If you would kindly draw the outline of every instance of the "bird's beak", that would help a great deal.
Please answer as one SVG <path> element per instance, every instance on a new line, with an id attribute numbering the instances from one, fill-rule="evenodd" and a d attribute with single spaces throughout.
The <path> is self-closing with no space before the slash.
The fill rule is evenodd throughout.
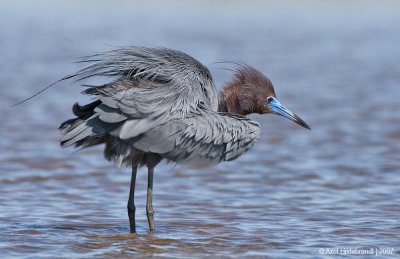
<path id="1" fill-rule="evenodd" d="M 311 128 L 299 117 L 284 106 L 275 98 L 272 98 L 272 101 L 268 102 L 268 106 L 269 106 L 274 110 L 276 114 L 283 116 L 308 129 L 311 130 Z"/>

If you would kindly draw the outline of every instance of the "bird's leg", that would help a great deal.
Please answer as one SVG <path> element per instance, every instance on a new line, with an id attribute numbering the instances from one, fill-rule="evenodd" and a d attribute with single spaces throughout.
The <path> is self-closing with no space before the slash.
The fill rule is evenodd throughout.
<path id="1" fill-rule="evenodd" d="M 153 181 L 154 165 L 153 167 L 148 165 L 148 181 L 147 198 L 146 209 L 149 226 L 150 231 L 153 231 L 155 229 L 154 218 L 154 212 L 152 204 L 152 195 L 153 185 Z"/>
<path id="2" fill-rule="evenodd" d="M 130 190 L 129 197 L 127 205 L 129 221 L 130 223 L 130 228 L 131 232 L 135 232 L 135 210 L 136 210 L 134 202 L 134 198 L 135 186 L 137 170 L 137 166 L 133 165 L 132 166 L 132 172 Z"/>

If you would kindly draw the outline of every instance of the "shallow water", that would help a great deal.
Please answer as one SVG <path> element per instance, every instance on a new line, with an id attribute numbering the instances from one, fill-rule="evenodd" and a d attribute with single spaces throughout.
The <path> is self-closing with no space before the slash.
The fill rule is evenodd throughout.
<path id="1" fill-rule="evenodd" d="M 125 1 L 102 2 L 52 1 L 18 2 L 2 1 L 0 11 L 0 135 L 0 253 L 3 257 L 16 258 L 126 257 L 141 256 L 197 258 L 210 256 L 229 257 L 292 258 L 319 258 L 330 252 L 344 253 L 345 248 L 387 253 L 379 257 L 395 258 L 400 255 L 400 203 L 400 65 L 400 5 L 395 1 L 348 1 L 344 3 L 305 1 L 301 5 L 296 2 L 251 2 L 245 6 L 239 2 L 205 3 L 188 5 L 178 1 L 143 4 Z M 200 170 L 190 170 L 181 166 L 161 164 L 156 169 L 154 183 L 155 233 L 149 233 L 145 213 L 146 169 L 138 174 L 136 199 L 138 234 L 130 234 L 126 210 L 131 170 L 117 168 L 103 159 L 101 147 L 78 152 L 58 147 L 58 124 L 71 117 L 71 106 L 75 101 L 88 102 L 79 92 L 82 88 L 69 82 L 62 83 L 24 104 L 10 109 L 11 105 L 79 67 L 73 59 L 111 46 L 130 45 L 165 46 L 182 50 L 192 55 L 209 67 L 219 88 L 232 75 L 229 71 L 218 69 L 229 65 L 211 64 L 219 59 L 243 61 L 258 68 L 272 79 L 280 101 L 299 115 L 312 127 L 312 131 L 305 130 L 281 117 L 251 115 L 262 124 L 262 137 L 252 150 L 235 161 Z M 372 255 L 352 255 L 358 258 L 371 258 Z"/>

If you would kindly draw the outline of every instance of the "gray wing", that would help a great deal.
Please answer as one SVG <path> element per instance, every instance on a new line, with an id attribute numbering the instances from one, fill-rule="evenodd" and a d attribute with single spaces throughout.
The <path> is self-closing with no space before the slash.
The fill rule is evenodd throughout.
<path id="1" fill-rule="evenodd" d="M 115 125 L 107 125 L 118 128 L 120 136 L 124 139 L 133 138 L 153 127 L 166 122 L 176 117 L 183 117 L 190 111 L 201 105 L 216 112 L 218 105 L 217 94 L 210 74 L 207 68 L 195 59 L 184 53 L 166 48 L 161 49 L 138 47 L 127 47 L 100 53 L 83 58 L 81 62 L 92 62 L 76 72 L 61 79 L 75 78 L 79 80 L 97 76 L 113 76 L 118 78 L 114 81 L 105 85 L 88 88 L 83 93 L 97 96 L 102 103 L 96 108 L 94 117 L 104 122 L 118 124 L 120 128 Z M 76 135 L 85 125 L 64 135 L 61 140 L 64 146 L 74 143 Z M 85 129 L 86 135 L 91 133 L 89 129 Z M 94 127 L 93 130 L 102 131 Z"/>
<path id="2" fill-rule="evenodd" d="M 166 108 L 182 112 L 185 112 L 194 107 L 202 103 L 208 109 L 216 111 L 218 106 L 218 102 L 216 90 L 209 70 L 198 61 L 192 57 L 182 52 L 165 48 L 125 47 L 85 57 L 80 61 L 92 63 L 74 73 L 65 77 L 80 80 L 96 76 L 116 77 L 120 80 L 129 80 L 133 82 L 134 86 L 141 89 L 140 91 L 129 91 L 129 84 L 114 89 L 110 95 L 116 98 L 120 98 L 123 94 L 124 102 L 142 105 L 142 109 L 151 108 L 163 102 Z"/>

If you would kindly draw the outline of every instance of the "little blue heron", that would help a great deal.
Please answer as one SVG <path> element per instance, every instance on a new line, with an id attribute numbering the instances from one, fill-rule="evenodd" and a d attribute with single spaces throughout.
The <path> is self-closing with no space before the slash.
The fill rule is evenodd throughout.
<path id="1" fill-rule="evenodd" d="M 84 57 L 81 61 L 90 64 L 58 81 L 73 78 L 80 80 L 96 76 L 113 77 L 113 82 L 97 86 L 88 86 L 82 93 L 95 96 L 96 100 L 81 107 L 77 102 L 73 106 L 73 112 L 76 117 L 61 124 L 60 129 L 62 136 L 60 142 L 63 147 L 72 145 L 85 148 L 94 145 L 105 144 L 104 155 L 106 159 L 114 161 L 120 165 L 132 166 L 130 192 L 127 206 L 131 232 L 135 232 L 135 211 L 134 196 L 136 177 L 138 167 L 148 166 L 148 180 L 146 209 L 150 232 L 155 229 L 154 212 L 152 205 L 153 175 L 155 166 L 163 159 L 194 168 L 208 167 L 223 161 L 233 160 L 250 149 L 260 136 L 260 127 L 258 123 L 244 116 L 253 113 L 265 114 L 270 113 L 283 116 L 310 130 L 306 123 L 277 100 L 273 86 L 270 80 L 256 69 L 244 64 L 239 65 L 232 81 L 228 82 L 220 94 L 220 102 L 209 70 L 194 58 L 180 51 L 164 48 L 124 47 Z"/>

